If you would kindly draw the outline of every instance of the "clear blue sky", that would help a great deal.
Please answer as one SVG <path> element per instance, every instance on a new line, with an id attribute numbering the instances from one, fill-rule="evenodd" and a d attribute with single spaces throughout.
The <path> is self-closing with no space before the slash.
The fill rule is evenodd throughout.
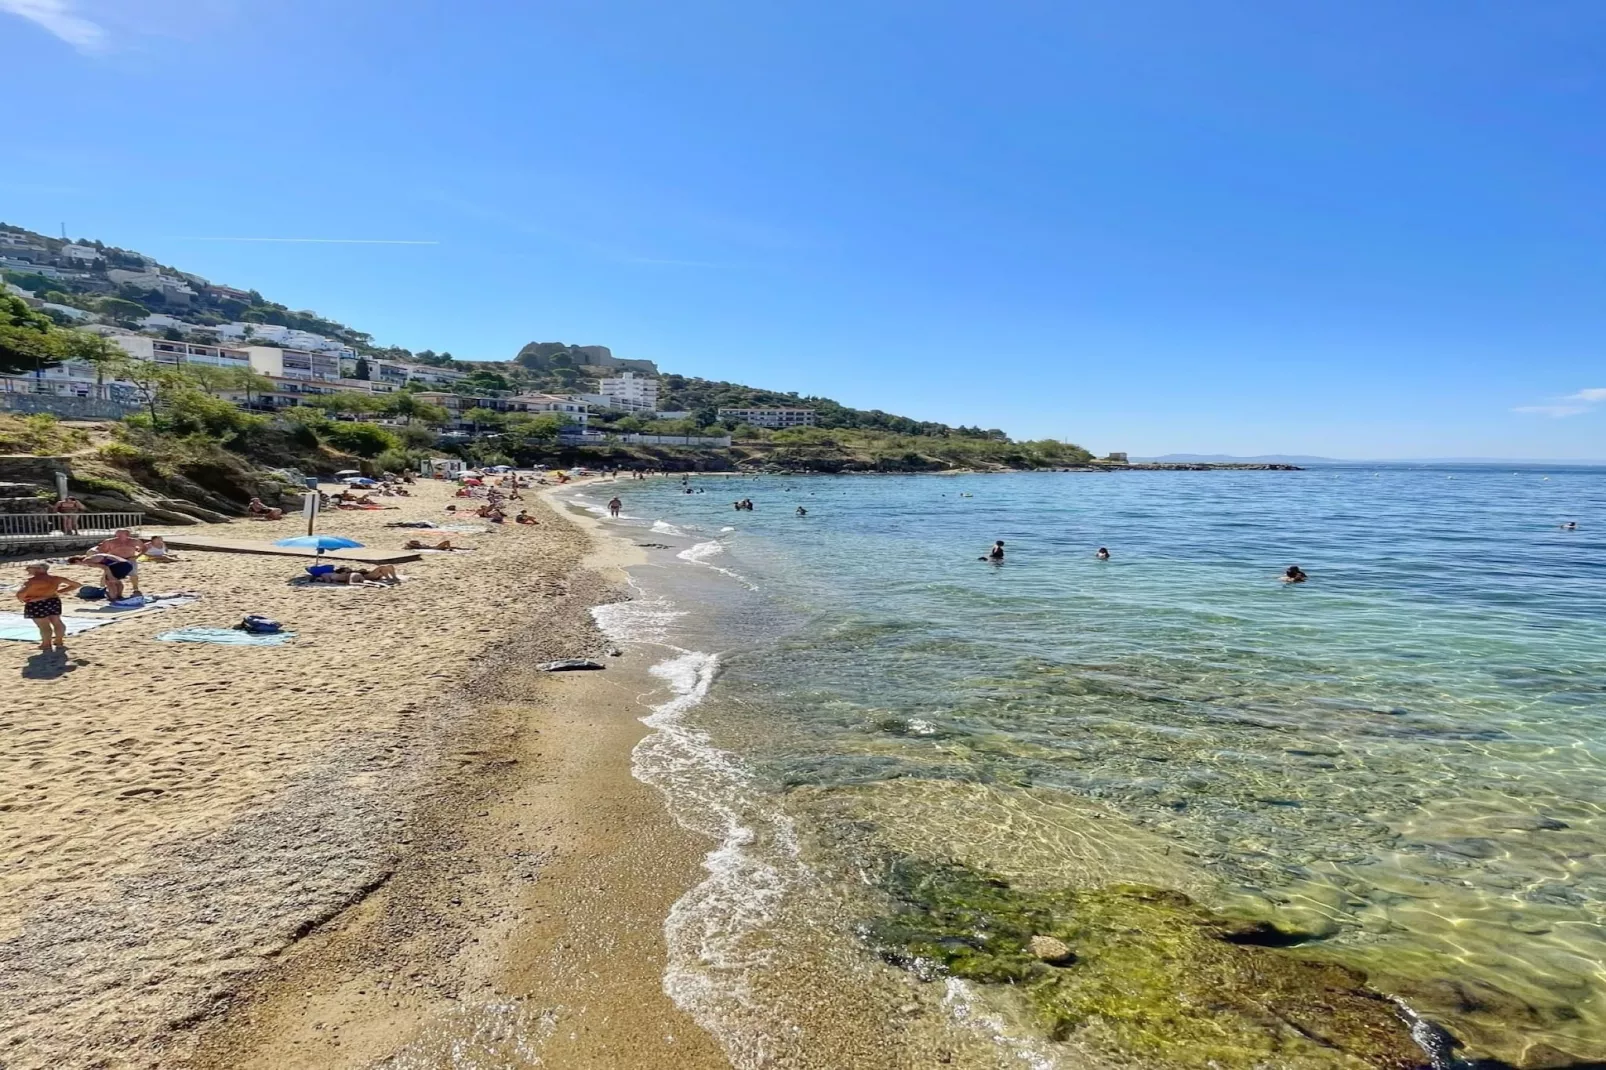
<path id="1" fill-rule="evenodd" d="M 1606 2 L 1047 0 L 1040 2 L 647 0 L 0 0 L 0 57 L 9 96 L 0 164 L 0 220 L 134 247 L 189 270 L 346 321 L 385 342 L 504 360 L 530 339 L 598 343 L 679 372 L 832 396 L 849 404 L 1075 440 L 1100 451 L 1606 458 Z M 197 240 L 258 237 L 414 240 L 428 245 L 276 244 Z"/>

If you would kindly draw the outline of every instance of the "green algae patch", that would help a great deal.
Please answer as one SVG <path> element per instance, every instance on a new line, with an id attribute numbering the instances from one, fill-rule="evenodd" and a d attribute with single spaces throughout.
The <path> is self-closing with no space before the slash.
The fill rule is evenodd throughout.
<path id="1" fill-rule="evenodd" d="M 1051 1038 L 1077 1040 L 1167 1070 L 1366 1068 L 1377 1070 L 1429 1070 L 1431 1062 L 1392 1002 L 1367 988 L 1364 975 L 1343 966 L 1304 958 L 1285 948 L 1301 941 L 1300 934 L 1215 916 L 1179 893 L 1138 885 L 1120 885 L 1094 890 L 1029 891 L 965 867 L 901 859 L 888 865 L 884 885 L 900 908 L 864 927 L 866 937 L 887 960 L 929 979 L 952 976 L 984 984 L 1010 984 L 1026 996 Z M 1072 953 L 1050 965 L 1033 952 L 1034 936 L 1062 942 Z"/>

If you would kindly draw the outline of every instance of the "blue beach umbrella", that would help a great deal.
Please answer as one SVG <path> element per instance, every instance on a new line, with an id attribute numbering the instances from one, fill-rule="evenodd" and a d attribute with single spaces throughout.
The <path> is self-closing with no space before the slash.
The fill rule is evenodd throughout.
<path id="1" fill-rule="evenodd" d="M 300 536 L 277 540 L 273 545 L 282 547 L 304 549 L 314 549 L 320 555 L 326 551 L 343 549 L 362 548 L 363 544 L 347 538 L 328 535 L 312 535 L 308 536 Z"/>

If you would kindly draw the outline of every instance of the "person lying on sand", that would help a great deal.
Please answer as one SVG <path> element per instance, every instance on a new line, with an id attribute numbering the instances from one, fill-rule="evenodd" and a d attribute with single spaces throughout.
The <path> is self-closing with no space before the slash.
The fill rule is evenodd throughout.
<path id="1" fill-rule="evenodd" d="M 432 545 L 417 539 L 408 540 L 403 545 L 403 549 L 414 550 L 461 551 L 471 550 L 475 548 L 457 546 L 453 544 L 449 538 L 444 538 Z"/>
<path id="2" fill-rule="evenodd" d="M 282 509 L 267 507 L 259 497 L 252 497 L 248 505 L 248 512 L 253 519 L 266 520 L 277 520 L 282 519 L 283 515 Z"/>
<path id="3" fill-rule="evenodd" d="M 48 562 L 34 562 L 25 566 L 26 578 L 16 594 L 16 598 L 23 604 L 23 617 L 34 621 L 39 633 L 41 652 L 49 652 L 53 649 L 64 649 L 66 635 L 64 623 L 61 618 L 62 609 L 61 596 L 79 588 L 81 584 L 76 581 L 50 573 Z"/>
<path id="4" fill-rule="evenodd" d="M 401 578 L 394 565 L 375 565 L 367 569 L 355 569 L 348 566 L 331 567 L 327 566 L 313 566 L 308 569 L 310 581 L 316 583 L 341 584 L 348 585 L 360 582 L 383 583 L 399 583 Z"/>

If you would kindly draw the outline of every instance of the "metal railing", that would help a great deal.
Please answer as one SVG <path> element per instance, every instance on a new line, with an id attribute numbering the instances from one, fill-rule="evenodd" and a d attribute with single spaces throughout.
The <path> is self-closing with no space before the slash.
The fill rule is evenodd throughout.
<path id="1" fill-rule="evenodd" d="M 76 513 L 0 514 L 0 541 L 13 541 L 54 536 L 107 536 L 119 529 L 138 531 L 145 514 L 136 512 L 120 513 Z"/>

